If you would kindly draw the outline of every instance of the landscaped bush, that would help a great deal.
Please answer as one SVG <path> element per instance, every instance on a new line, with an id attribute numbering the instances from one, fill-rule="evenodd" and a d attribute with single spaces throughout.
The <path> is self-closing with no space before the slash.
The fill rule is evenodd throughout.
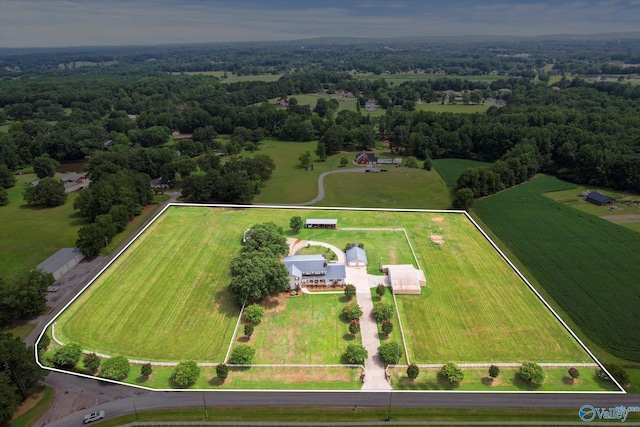
<path id="1" fill-rule="evenodd" d="M 180 387 L 189 387 L 195 383 L 200 373 L 200 367 L 193 361 L 187 361 L 185 362 L 180 362 L 173 371 L 172 375 L 170 377 L 170 381 L 176 385 Z"/>
<path id="2" fill-rule="evenodd" d="M 265 311 L 264 307 L 258 304 L 252 304 L 246 307 L 245 307 L 243 315 L 245 320 L 250 323 L 256 325 L 260 323 L 264 316 Z"/>
<path id="3" fill-rule="evenodd" d="M 454 363 L 450 362 L 443 365 L 439 373 L 448 383 L 453 384 L 461 382 L 464 378 L 464 373 L 461 368 L 460 368 Z"/>
<path id="4" fill-rule="evenodd" d="M 393 305 L 382 301 L 375 304 L 373 308 L 372 313 L 376 321 L 380 322 L 390 319 L 394 314 L 394 309 Z"/>
<path id="5" fill-rule="evenodd" d="M 360 364 L 364 363 L 364 361 L 368 356 L 368 352 L 365 347 L 359 344 L 349 344 L 343 354 L 343 359 L 346 363 L 353 364 Z"/>
<path id="6" fill-rule="evenodd" d="M 353 337 L 354 337 L 360 333 L 360 322 L 358 319 L 354 319 L 350 322 L 349 323 L 349 331 Z"/>
<path id="7" fill-rule="evenodd" d="M 573 367 L 570 367 L 568 371 L 569 376 L 575 381 L 578 377 L 579 379 L 580 374 L 577 368 Z"/>
<path id="8" fill-rule="evenodd" d="M 225 381 L 228 376 L 229 369 L 227 365 L 225 364 L 218 364 L 216 367 L 216 376 L 223 382 Z"/>
<path id="9" fill-rule="evenodd" d="M 388 337 L 393 330 L 393 324 L 390 320 L 386 319 L 382 321 L 381 327 L 381 331 Z"/>
<path id="10" fill-rule="evenodd" d="M 410 364 L 408 367 L 406 372 L 409 379 L 414 380 L 418 377 L 419 373 L 420 370 L 418 366 L 414 364 Z"/>
<path id="11" fill-rule="evenodd" d="M 229 359 L 229 363 L 233 364 L 246 365 L 252 364 L 255 356 L 255 349 L 247 345 L 241 344 L 233 348 Z"/>
<path id="12" fill-rule="evenodd" d="M 545 381 L 545 375 L 544 371 L 542 367 L 536 363 L 532 362 L 526 362 L 521 365 L 519 371 L 519 375 L 526 381 L 534 385 L 542 385 Z"/>
<path id="13" fill-rule="evenodd" d="M 81 347 L 77 344 L 67 344 L 58 349 L 53 356 L 52 361 L 54 364 L 56 366 L 64 368 L 70 368 L 76 365 L 80 359 L 82 352 Z"/>
<path id="14" fill-rule="evenodd" d="M 83 359 L 83 363 L 86 369 L 92 373 L 96 372 L 99 368 L 101 363 L 101 359 L 94 353 L 92 353 L 85 355 Z"/>
<path id="15" fill-rule="evenodd" d="M 146 364 L 141 365 L 140 375 L 145 378 L 146 378 L 150 377 L 153 371 L 152 366 L 150 363 L 146 363 Z"/>
<path id="16" fill-rule="evenodd" d="M 488 371 L 489 377 L 493 379 L 499 376 L 500 370 L 500 368 L 499 367 L 495 365 L 491 365 Z"/>
<path id="17" fill-rule="evenodd" d="M 245 324 L 244 327 L 244 335 L 250 338 L 253 333 L 254 329 L 254 326 L 251 324 Z"/>
<path id="18" fill-rule="evenodd" d="M 344 293 L 346 297 L 350 300 L 356 295 L 356 289 L 355 285 L 351 284 L 347 284 L 344 289 Z"/>
<path id="19" fill-rule="evenodd" d="M 388 342 L 378 347 L 378 352 L 382 361 L 386 364 L 397 364 L 401 357 L 403 353 L 400 345 L 396 342 Z"/>
<path id="20" fill-rule="evenodd" d="M 346 320 L 350 321 L 355 319 L 359 319 L 362 316 L 363 312 L 361 308 L 355 301 L 349 303 L 343 308 L 342 313 Z"/>
<path id="21" fill-rule="evenodd" d="M 106 360 L 102 363 L 99 375 L 101 377 L 116 380 L 120 380 L 128 376 L 130 369 L 130 364 L 128 360 L 123 356 L 117 356 Z"/>
<path id="22" fill-rule="evenodd" d="M 383 284 L 378 284 L 376 288 L 376 293 L 378 297 L 382 298 L 386 292 L 386 286 Z"/>

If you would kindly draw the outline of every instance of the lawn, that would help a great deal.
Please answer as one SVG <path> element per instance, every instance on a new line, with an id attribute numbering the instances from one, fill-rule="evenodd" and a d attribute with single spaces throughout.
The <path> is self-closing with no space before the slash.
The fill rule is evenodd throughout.
<path id="1" fill-rule="evenodd" d="M 577 186 L 567 190 L 546 193 L 545 195 L 562 204 L 589 214 L 597 216 L 634 231 L 640 232 L 640 195 L 617 192 L 589 187 Z M 614 206 L 597 206 L 582 199 L 579 195 L 586 190 L 598 191 L 610 197 L 615 198 L 617 202 Z"/>
<path id="2" fill-rule="evenodd" d="M 501 257 L 464 215 L 443 215 L 440 221 L 407 230 L 432 292 L 419 295 L 398 295 L 397 299 L 412 363 L 444 363 L 451 360 L 460 363 L 497 363 L 530 361 L 541 362 L 591 362 L 590 358 Z M 429 233 L 440 235 L 445 243 L 439 244 L 430 241 Z"/>
<path id="3" fill-rule="evenodd" d="M 442 178 L 449 188 L 455 188 L 457 184 L 457 179 L 465 169 L 486 166 L 490 166 L 490 163 L 466 159 L 442 158 L 444 159 L 434 159 L 432 162 L 433 167 Z"/>
<path id="4" fill-rule="evenodd" d="M 256 349 L 256 364 L 341 364 L 341 356 L 348 344 L 353 343 L 361 344 L 359 336 L 353 339 L 348 331 L 348 323 L 340 317 L 342 308 L 346 303 L 344 295 L 328 294 L 300 294 L 294 297 L 284 294 L 276 298 L 271 298 L 263 304 L 267 307 L 264 320 L 254 328 L 254 333 L 249 340 L 239 332 L 235 343 L 248 344 Z"/>
<path id="5" fill-rule="evenodd" d="M 78 342 L 86 349 L 112 355 L 121 354 L 131 358 L 156 361 L 185 360 L 220 362 L 224 358 L 238 314 L 225 289 L 229 281 L 228 264 L 240 247 L 240 237 L 245 229 L 258 222 L 273 221 L 287 230 L 290 217 L 297 214 L 305 218 L 333 217 L 339 220 L 339 230 L 302 230 L 296 238 L 322 240 L 343 248 L 347 242 L 364 243 L 374 273 L 379 255 L 385 262 L 414 263 L 402 232 L 384 231 L 342 230 L 353 227 L 405 227 L 429 283 L 422 296 L 399 296 L 398 300 L 411 360 L 415 363 L 468 362 L 516 362 L 527 360 L 550 362 L 582 362 L 590 359 L 463 215 L 403 212 L 323 211 L 279 209 L 221 209 L 176 207 L 170 209 L 144 234 L 57 320 L 56 336 L 64 342 Z M 295 363 L 332 362 L 341 351 L 346 327 L 335 315 L 342 304 L 331 308 L 335 295 L 314 295 L 308 302 L 306 297 L 287 298 L 286 310 L 276 310 L 256 330 L 251 340 L 260 349 L 257 356 L 260 363 L 290 361 L 289 350 L 295 352 Z M 315 326 L 325 316 L 327 328 L 297 327 L 292 325 L 311 323 Z M 431 234 L 442 236 L 444 244 L 432 243 Z M 332 349 L 334 353 L 318 355 Z"/>
<path id="6" fill-rule="evenodd" d="M 597 368 L 579 368 L 580 376 L 574 384 L 568 374 L 568 368 L 543 368 L 547 379 L 543 385 L 536 387 L 523 380 L 517 373 L 518 368 L 501 368 L 499 376 L 493 381 L 488 375 L 488 369 L 477 369 L 463 368 L 465 379 L 457 385 L 453 385 L 439 377 L 437 369 L 421 369 L 418 378 L 412 382 L 406 375 L 406 368 L 395 368 L 391 370 L 392 382 L 394 389 L 405 390 L 449 390 L 472 391 L 511 391 L 515 390 L 526 391 L 599 391 L 605 390 L 618 391 L 613 383 L 604 381 L 597 377 Z"/>
<path id="7" fill-rule="evenodd" d="M 354 76 L 359 79 L 377 80 L 382 79 L 387 80 L 391 84 L 399 85 L 405 82 L 410 81 L 435 80 L 438 79 L 451 79 L 466 80 L 476 82 L 491 82 L 508 78 L 506 76 L 490 75 L 471 75 L 467 76 L 449 75 L 438 74 L 416 73 L 383 74 L 377 75 L 373 73 L 358 73 Z"/>
<path id="8" fill-rule="evenodd" d="M 322 93 L 323 94 L 312 93 L 314 94 L 289 94 L 287 98 L 295 98 L 298 102 L 299 105 L 309 105 L 312 111 L 315 107 L 319 98 L 329 99 L 334 98 L 338 100 L 338 111 L 346 110 L 356 112 L 357 111 L 357 99 L 353 98 L 347 100 L 326 94 Z M 367 111 L 363 108 L 359 111 L 363 114 L 367 114 L 373 117 L 377 117 L 385 115 L 386 111 L 382 108 L 378 108 L 372 112 Z M 279 98 L 272 98 L 268 102 L 275 104 Z"/>
<path id="9" fill-rule="evenodd" d="M 476 202 L 473 210 L 520 260 L 563 311 L 567 313 L 587 337 L 616 356 L 635 361 L 640 361 L 640 313 L 637 309 L 640 305 L 640 265 L 637 260 L 640 249 L 640 235 L 605 220 L 559 203 L 543 194 L 568 189 L 575 192 L 574 186 L 549 176 L 540 176 L 524 184 Z"/>
<path id="10" fill-rule="evenodd" d="M 336 174 L 326 176 L 324 180 L 325 190 L 325 198 L 317 204 L 321 206 L 346 206 L 389 208 L 446 209 L 451 206 L 451 198 L 449 190 L 441 178 L 434 170 L 430 171 L 400 167 L 389 167 L 388 172 L 372 173 Z"/>
<path id="11" fill-rule="evenodd" d="M 73 209 L 73 202 L 79 193 L 70 193 L 64 205 L 51 208 L 31 207 L 24 202 L 22 193 L 25 184 L 38 178 L 34 174 L 17 175 L 17 182 L 15 186 L 7 190 L 10 204 L 0 208 L 0 214 L 2 218 L 0 222 L 0 277 L 6 277 L 35 267 L 59 249 L 65 247 L 73 247 L 77 238 L 77 229 L 86 222 Z"/>
<path id="12" fill-rule="evenodd" d="M 222 83 L 232 83 L 239 82 L 254 81 L 273 82 L 279 80 L 284 74 L 271 74 L 249 75 L 241 75 L 243 76 L 236 75 L 231 72 L 227 72 L 227 78 L 223 78 L 225 71 L 197 71 L 195 72 L 174 72 L 171 74 L 181 75 L 179 74 L 192 75 L 208 75 L 213 76 L 219 78 Z"/>
<path id="13" fill-rule="evenodd" d="M 218 211 L 216 215 L 210 214 L 207 209 L 183 209 L 175 208 L 166 213 L 121 256 L 57 321 L 56 337 L 64 342 L 79 342 L 86 349 L 110 355 L 123 355 L 131 358 L 155 361 L 194 359 L 200 361 L 218 362 L 223 361 L 239 311 L 225 290 L 229 280 L 228 264 L 240 247 L 240 231 L 247 227 L 236 222 L 239 218 L 230 211 Z M 225 223 L 225 227 L 219 227 L 219 223 Z"/>
<path id="14" fill-rule="evenodd" d="M 309 150 L 312 154 L 312 158 L 316 158 L 314 153 L 318 142 L 288 142 L 273 140 L 265 140 L 260 143 L 259 148 L 255 153 L 242 153 L 248 157 L 257 154 L 265 154 L 273 158 L 276 168 L 272 176 L 267 182 L 261 193 L 255 198 L 254 203 L 271 204 L 294 204 L 307 202 L 315 198 L 318 193 L 318 178 L 323 172 L 339 169 L 340 157 L 347 156 L 349 160 L 355 159 L 355 153 L 348 153 L 331 156 L 324 162 L 313 162 L 314 170 L 308 171 L 300 166 L 299 156 Z M 355 167 L 351 164 L 346 167 Z"/>
<path id="15" fill-rule="evenodd" d="M 418 103 L 414 106 L 416 111 L 442 112 L 459 113 L 464 113 L 468 114 L 473 113 L 483 113 L 487 111 L 490 106 L 495 106 L 496 104 L 485 103 L 476 105 L 458 104 L 442 104 L 438 102 L 433 103 Z"/>

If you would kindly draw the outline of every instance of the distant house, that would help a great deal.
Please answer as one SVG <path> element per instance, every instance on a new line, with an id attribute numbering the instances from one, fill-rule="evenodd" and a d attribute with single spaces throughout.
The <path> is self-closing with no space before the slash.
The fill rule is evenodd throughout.
<path id="1" fill-rule="evenodd" d="M 615 204 L 615 199 L 608 197 L 601 193 L 596 191 L 591 191 L 586 197 L 586 201 L 599 206 L 607 205 L 611 205 Z"/>
<path id="2" fill-rule="evenodd" d="M 346 260 L 348 266 L 357 267 L 367 266 L 367 258 L 365 250 L 354 243 L 351 247 L 346 250 Z"/>
<path id="3" fill-rule="evenodd" d="M 150 187 L 155 190 L 165 190 L 169 188 L 170 186 L 170 182 L 163 179 L 163 177 L 159 177 L 159 178 L 152 179 L 150 182 Z"/>
<path id="4" fill-rule="evenodd" d="M 362 165 L 367 165 L 374 166 L 378 163 L 378 159 L 373 153 L 369 153 L 365 151 L 363 151 L 357 155 L 355 160 L 357 164 Z"/>
<path id="5" fill-rule="evenodd" d="M 74 172 L 70 172 L 64 174 L 60 176 L 60 181 L 64 184 L 65 192 L 68 193 L 78 190 L 82 189 L 90 184 L 90 180 L 87 178 L 85 173 L 79 174 Z"/>
<path id="6" fill-rule="evenodd" d="M 372 112 L 381 106 L 374 100 L 368 100 L 365 104 L 365 110 L 369 112 Z"/>
<path id="7" fill-rule="evenodd" d="M 312 286 L 344 285 L 346 274 L 345 264 L 334 262 L 328 263 L 324 255 L 319 254 L 315 255 L 298 255 L 286 256 L 283 261 L 289 273 L 290 285 L 291 290 L 299 287 Z"/>
<path id="8" fill-rule="evenodd" d="M 172 134 L 173 139 L 177 141 L 178 140 L 190 139 L 192 138 L 192 134 L 183 134 L 181 135 L 179 131 L 173 131 Z"/>
<path id="9" fill-rule="evenodd" d="M 280 98 L 276 101 L 276 105 L 282 107 L 288 107 L 289 105 L 289 101 L 285 98 Z"/>
<path id="10" fill-rule="evenodd" d="M 305 228 L 309 228 L 313 229 L 313 228 L 336 229 L 338 221 L 337 219 L 307 219 L 305 222 Z"/>

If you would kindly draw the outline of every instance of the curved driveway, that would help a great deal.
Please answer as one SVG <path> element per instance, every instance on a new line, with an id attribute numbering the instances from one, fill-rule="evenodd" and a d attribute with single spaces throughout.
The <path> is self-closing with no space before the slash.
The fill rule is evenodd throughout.
<path id="1" fill-rule="evenodd" d="M 320 201 L 324 198 L 325 194 L 323 181 L 324 181 L 325 176 L 335 173 L 363 173 L 367 170 L 363 168 L 353 168 L 349 169 L 339 169 L 325 172 L 320 175 L 318 179 L 318 195 L 312 200 L 308 202 L 303 203 L 291 204 L 294 205 L 299 205 L 301 206 L 312 205 Z"/>

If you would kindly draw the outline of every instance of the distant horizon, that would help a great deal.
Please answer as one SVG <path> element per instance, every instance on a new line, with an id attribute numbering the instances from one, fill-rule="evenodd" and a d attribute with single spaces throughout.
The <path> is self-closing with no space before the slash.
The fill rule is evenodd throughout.
<path id="1" fill-rule="evenodd" d="M 99 2 L 88 0 L 0 0 L 0 48 L 47 48 L 147 46 L 192 44 L 294 41 L 329 37 L 342 38 L 383 39 L 415 37 L 496 37 L 593 36 L 615 33 L 637 33 L 640 20 L 640 0 L 539 0 L 482 0 L 437 0 L 429 1 L 407 0 L 326 0 L 322 2 L 307 0 L 288 1 L 284 0 L 181 0 L 103 0 Z"/>

